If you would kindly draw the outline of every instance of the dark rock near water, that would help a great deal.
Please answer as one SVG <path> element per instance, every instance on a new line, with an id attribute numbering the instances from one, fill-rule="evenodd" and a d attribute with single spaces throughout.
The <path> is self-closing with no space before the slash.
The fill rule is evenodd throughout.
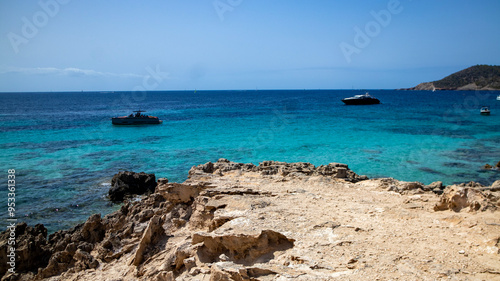
<path id="1" fill-rule="evenodd" d="M 483 167 L 483 169 L 492 169 L 493 167 L 491 165 L 487 164 L 486 163 Z"/>
<path id="2" fill-rule="evenodd" d="M 500 170 L 500 160 L 495 166 L 489 165 L 491 164 L 486 164 L 482 167 L 483 169 L 492 170 Z"/>
<path id="3" fill-rule="evenodd" d="M 116 202 L 121 202 L 127 197 L 134 195 L 139 195 L 147 193 L 153 193 L 157 185 L 154 174 L 147 174 L 143 172 L 139 173 L 132 172 L 128 171 L 122 171 L 115 175 L 112 179 L 111 183 L 111 187 L 108 192 L 110 200 Z"/>

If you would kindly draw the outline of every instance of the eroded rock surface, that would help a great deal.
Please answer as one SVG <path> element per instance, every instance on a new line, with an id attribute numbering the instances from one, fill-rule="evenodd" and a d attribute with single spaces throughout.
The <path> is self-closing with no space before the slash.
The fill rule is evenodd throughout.
<path id="1" fill-rule="evenodd" d="M 282 234 L 271 230 L 262 230 L 260 233 L 255 235 L 242 233 L 232 234 L 197 233 L 193 234 L 192 241 L 193 244 L 201 244 L 198 249 L 198 258 L 205 263 L 211 263 L 215 261 L 220 261 L 220 255 L 225 256 L 224 261 L 232 261 L 239 264 L 252 265 L 256 263 L 264 263 L 272 259 L 274 251 L 283 251 L 292 248 L 294 240 L 286 237 Z"/>
<path id="2" fill-rule="evenodd" d="M 30 227 L 25 223 L 20 223 L 15 228 L 15 244 L 9 244 L 10 231 L 3 232 L 0 236 L 0 276 L 5 275 L 10 266 L 7 262 L 11 260 L 7 256 L 8 248 L 12 245 L 16 248 L 16 255 L 15 259 L 16 265 L 16 272 L 27 272 L 29 270 L 47 266 L 50 257 L 53 251 L 48 245 L 47 240 L 47 230 L 43 225 L 38 224 L 34 227 Z"/>
<path id="3" fill-rule="evenodd" d="M 444 192 L 439 201 L 433 209 L 437 211 L 448 210 L 452 210 L 459 213 L 463 209 L 468 209 L 468 211 L 477 211 L 496 210 L 500 205 L 500 193 L 496 194 L 486 190 L 496 190 L 493 184 L 491 188 L 484 188 L 482 185 L 472 182 L 468 184 L 453 185 L 445 189 Z"/>
<path id="4" fill-rule="evenodd" d="M 366 176 L 360 176 L 356 174 L 348 168 L 348 165 L 339 163 L 331 163 L 327 165 L 323 165 L 316 167 L 313 164 L 301 162 L 295 163 L 290 163 L 274 161 L 262 161 L 259 165 L 238 163 L 232 162 L 226 159 L 220 159 L 215 163 L 209 162 L 203 165 L 193 166 L 189 172 L 189 179 L 202 179 L 212 175 L 219 176 L 236 171 L 244 173 L 247 172 L 254 172 L 263 176 L 274 176 L 272 175 L 282 176 L 284 179 L 301 178 L 312 176 L 322 176 L 336 178 L 340 178 L 350 182 L 356 182 L 368 179 Z"/>
<path id="5" fill-rule="evenodd" d="M 104 217 L 93 215 L 84 223 L 69 230 L 59 231 L 47 237 L 46 229 L 40 225 L 32 228 L 22 224 L 17 226 L 19 253 L 18 259 L 23 265 L 15 275 L 4 274 L 3 280 L 68 280 L 77 281 L 117 280 L 304 280 L 449 280 L 496 280 L 500 271 L 500 220 L 498 216 L 498 181 L 489 187 L 473 183 L 445 187 L 440 181 L 427 185 L 416 182 L 404 182 L 393 179 L 368 179 L 349 170 L 347 165 L 334 163 L 317 167 L 308 163 L 263 162 L 258 165 L 237 163 L 223 159 L 193 167 L 185 183 L 170 183 L 165 179 L 159 179 L 153 193 L 142 196 L 142 201 L 125 201 L 120 210 Z M 5 242 L 9 232 L 0 234 L 0 261 L 6 261 Z M 0 267 L 4 273 L 7 269 L 4 262 Z"/>

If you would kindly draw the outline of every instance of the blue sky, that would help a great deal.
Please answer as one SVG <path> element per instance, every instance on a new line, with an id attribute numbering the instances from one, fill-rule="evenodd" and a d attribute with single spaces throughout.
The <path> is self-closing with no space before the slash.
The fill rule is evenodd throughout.
<path id="1" fill-rule="evenodd" d="M 455 0 L 432 1 L 400 0 L 366 1 L 246 0 L 164 0 L 160 1 L 26 0 L 26 1 L 0 1 L 0 91 L 130 91 L 140 89 L 154 90 L 229 89 L 389 89 L 413 86 L 421 82 L 436 80 L 464 68 L 478 64 L 500 65 L 500 0 L 473 1 Z"/>

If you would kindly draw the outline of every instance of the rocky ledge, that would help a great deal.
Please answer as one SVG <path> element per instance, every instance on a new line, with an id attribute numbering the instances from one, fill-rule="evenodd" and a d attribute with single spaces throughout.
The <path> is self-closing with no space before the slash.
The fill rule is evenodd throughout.
<path id="1" fill-rule="evenodd" d="M 369 178 L 365 176 L 359 176 L 348 168 L 348 165 L 339 163 L 331 163 L 327 165 L 323 165 L 316 167 L 312 164 L 303 162 L 294 163 L 290 163 L 274 161 L 266 161 L 262 162 L 257 166 L 253 164 L 245 164 L 232 162 L 226 159 L 220 159 L 215 163 L 209 162 L 205 164 L 192 167 L 189 172 L 189 179 L 194 180 L 202 180 L 207 177 L 220 176 L 235 171 L 239 174 L 252 172 L 264 177 L 267 176 L 275 176 L 282 177 L 282 180 L 297 178 L 304 178 L 312 176 L 322 176 L 341 179 L 350 182 L 358 182 Z"/>
<path id="2" fill-rule="evenodd" d="M 138 200 L 126 201 L 118 211 L 103 217 L 94 214 L 84 223 L 69 230 L 59 231 L 48 236 L 43 224 L 32 227 L 22 224 L 16 225 L 17 250 L 15 274 L 7 272 L 7 244 L 9 232 L 0 234 L 0 273 L 4 280 L 208 280 L 330 280 L 334 279 L 357 280 L 421 279 L 493 280 L 500 277 L 500 221 L 497 210 L 500 206 L 500 180 L 486 187 L 476 183 L 446 186 L 439 182 L 427 186 L 417 182 L 404 182 L 393 179 L 368 179 L 349 170 L 347 165 L 334 163 L 317 167 L 308 163 L 263 162 L 259 165 L 236 163 L 223 159 L 193 167 L 185 183 L 170 183 L 165 179 L 159 179 L 153 191 Z"/>

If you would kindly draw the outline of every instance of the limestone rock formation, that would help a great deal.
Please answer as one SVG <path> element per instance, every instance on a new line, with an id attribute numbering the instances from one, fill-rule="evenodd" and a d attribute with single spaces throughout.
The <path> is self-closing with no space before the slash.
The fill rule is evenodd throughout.
<path id="1" fill-rule="evenodd" d="M 431 191 L 439 195 L 441 195 L 446 187 L 441 181 L 437 181 L 425 186 L 425 190 L 428 191 L 430 190 Z"/>
<path id="2" fill-rule="evenodd" d="M 277 273 L 271 269 L 265 268 L 267 267 L 248 266 L 239 265 L 232 262 L 217 262 L 212 264 L 210 274 L 210 280 L 215 281 L 228 280 L 226 281 L 235 280 L 274 280 Z"/>
<path id="3" fill-rule="evenodd" d="M 282 234 L 271 230 L 263 230 L 257 235 L 240 233 L 236 234 L 223 234 L 197 233 L 193 234 L 192 241 L 193 244 L 201 243 L 198 249 L 198 258 L 205 263 L 209 263 L 220 260 L 221 255 L 225 256 L 224 261 L 232 261 L 237 264 L 252 265 L 256 263 L 265 263 L 271 259 L 274 252 L 279 250 L 283 251 L 293 247 L 294 240 L 286 237 Z"/>
<path id="4" fill-rule="evenodd" d="M 164 237 L 166 236 L 165 231 L 162 225 L 164 221 L 161 217 L 157 216 L 153 216 L 150 220 L 138 245 L 132 264 L 137 266 L 141 264 L 145 259 L 145 255 L 148 247 L 154 245 Z"/>
<path id="5" fill-rule="evenodd" d="M 498 213 L 500 180 L 489 186 L 472 183 L 445 187 L 440 181 L 427 185 L 417 182 L 403 182 L 391 178 L 371 179 L 357 175 L 345 165 L 334 163 L 317 167 L 308 163 L 261 162 L 258 166 L 222 160 L 193 167 L 185 183 L 170 183 L 165 179 L 159 179 L 153 193 L 141 195 L 141 200 L 125 201 L 119 210 L 104 217 L 93 215 L 87 221 L 68 230 L 62 230 L 48 236 L 46 229 L 40 224 L 33 228 L 21 223 L 16 228 L 19 267 L 16 274 L 4 274 L 2 280 L 68 280 L 72 281 L 127 280 L 187 281 L 204 280 L 392 280 L 436 280 L 440 279 L 463 280 L 494 280 L 500 271 L 500 242 Z M 10 234 L 6 231 L 0 234 L 0 270 L 6 271 L 5 241 Z"/>
<path id="6" fill-rule="evenodd" d="M 409 182 L 399 181 L 395 179 L 391 178 L 381 178 L 379 179 L 375 179 L 366 181 L 361 183 L 363 185 L 368 186 L 379 189 L 395 192 L 402 194 L 418 194 L 423 193 L 426 191 L 433 191 L 434 188 L 439 188 L 443 187 L 441 182 L 441 186 L 437 183 L 432 183 L 431 185 L 427 186 L 419 182 Z"/>
<path id="7" fill-rule="evenodd" d="M 453 185 L 445 189 L 444 192 L 439 201 L 434 208 L 435 211 L 452 210 L 459 213 L 463 209 L 468 208 L 469 211 L 478 211 L 495 210 L 500 207 L 499 202 L 500 197 L 492 194 L 486 194 L 480 190 L 484 187 L 478 183 L 470 182 L 472 183 L 457 185 Z"/>
<path id="8" fill-rule="evenodd" d="M 284 178 L 284 180 L 295 178 L 302 178 L 312 176 L 323 176 L 342 179 L 351 182 L 356 182 L 368 179 L 366 176 L 359 176 L 348 168 L 348 165 L 339 163 L 331 163 L 327 165 L 323 165 L 316 167 L 310 163 L 296 162 L 298 163 L 290 163 L 274 161 L 264 161 L 258 164 L 260 165 L 238 163 L 232 162 L 226 159 L 220 159 L 215 163 L 209 162 L 205 164 L 192 167 L 189 172 L 189 178 L 197 180 L 213 176 L 222 176 L 227 173 L 236 172 L 242 173 L 247 172 L 253 172 L 263 176 L 280 176 Z"/>
<path id="9" fill-rule="evenodd" d="M 500 191 L 500 180 L 498 180 L 494 182 L 491 186 L 491 191 Z"/>
<path id="10" fill-rule="evenodd" d="M 15 264 L 16 263 L 15 271 L 20 273 L 47 266 L 50 257 L 53 251 L 48 245 L 47 240 L 47 230 L 43 225 L 38 224 L 34 227 L 30 227 L 25 223 L 20 223 L 15 228 L 15 238 L 16 243 L 14 246 L 16 250 Z M 7 257 L 7 250 L 11 245 L 7 244 L 9 243 L 10 231 L 5 231 L 0 236 L 0 250 L 2 254 L 0 257 L 0 276 L 4 275 L 10 267 L 7 262 L 11 259 Z"/>
<path id="11" fill-rule="evenodd" d="M 111 181 L 111 187 L 109 191 L 109 197 L 111 201 L 120 202 L 124 200 L 127 196 L 144 194 L 148 192 L 153 193 L 157 184 L 155 180 L 155 174 L 138 173 L 126 171 L 122 171 L 115 175 L 114 176 Z"/>

